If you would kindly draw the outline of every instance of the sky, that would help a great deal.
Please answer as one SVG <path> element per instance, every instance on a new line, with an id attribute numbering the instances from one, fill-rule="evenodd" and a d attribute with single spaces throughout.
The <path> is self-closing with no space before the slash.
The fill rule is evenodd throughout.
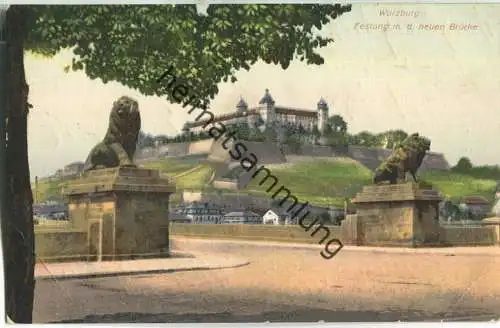
<path id="1" fill-rule="evenodd" d="M 297 60 L 287 70 L 260 62 L 253 66 L 249 72 L 238 72 L 236 83 L 220 84 L 218 93 L 210 108 L 216 114 L 233 112 L 241 95 L 251 107 L 256 105 L 268 87 L 277 105 L 304 108 L 314 110 L 321 96 L 330 104 L 330 115 L 341 114 L 347 122 L 351 133 L 363 131 L 382 132 L 391 129 L 402 129 L 408 132 L 418 132 L 432 140 L 431 151 L 443 152 L 452 166 L 461 156 L 467 156 L 477 165 L 500 164 L 500 147 L 497 142 L 500 136 L 500 4 L 457 5 L 447 4 L 392 5 L 384 4 L 354 4 L 351 12 L 340 17 L 324 27 L 322 33 L 334 38 L 335 42 L 319 51 L 325 59 L 325 65 L 309 66 Z M 178 105 L 167 102 L 165 98 L 146 96 L 114 82 L 104 84 L 99 79 L 91 80 L 82 72 L 64 72 L 64 66 L 71 63 L 72 52 L 64 51 L 49 59 L 27 53 L 25 60 L 27 79 L 30 86 L 30 101 L 34 106 L 29 115 L 28 138 L 31 176 L 48 176 L 72 161 L 84 161 L 92 146 L 103 138 L 108 124 L 108 117 L 113 101 L 124 94 L 138 99 L 141 114 L 143 130 L 148 133 L 173 135 L 179 132 L 185 122 L 195 119 Z M 473 27 L 466 30 L 452 29 L 450 24 L 468 24 Z M 380 13 L 390 11 L 402 13 L 406 16 L 385 16 Z M 388 24 L 384 31 L 379 24 Z M 443 25 L 444 29 L 436 29 L 436 25 Z"/>

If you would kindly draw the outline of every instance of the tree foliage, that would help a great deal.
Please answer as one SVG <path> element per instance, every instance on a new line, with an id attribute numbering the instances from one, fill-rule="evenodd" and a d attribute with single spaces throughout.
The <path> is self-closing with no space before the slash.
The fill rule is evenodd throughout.
<path id="1" fill-rule="evenodd" d="M 390 130 L 386 132 L 381 134 L 382 138 L 384 141 L 384 148 L 390 149 L 394 149 L 396 147 L 401 143 L 408 137 L 408 133 L 402 130 L 398 129 L 399 130 Z"/>
<path id="2" fill-rule="evenodd" d="M 137 145 L 138 149 L 141 149 L 149 147 L 154 147 L 155 145 L 155 138 L 152 134 L 146 133 L 141 130 L 138 135 Z"/>
<path id="3" fill-rule="evenodd" d="M 453 171 L 459 173 L 466 173 L 464 174 L 471 173 L 469 172 L 473 169 L 473 165 L 470 159 L 466 157 L 461 157 L 458 161 L 456 165 L 452 168 Z"/>
<path id="4" fill-rule="evenodd" d="M 363 131 L 355 135 L 351 135 L 349 139 L 349 144 L 362 146 L 367 147 L 381 147 L 383 143 L 381 136 L 367 131 Z"/>
<path id="5" fill-rule="evenodd" d="M 130 5 L 58 6 L 10 6 L 7 15 L 6 33 L 10 66 L 7 78 L 9 101 L 6 117 L 6 152 L 10 162 L 2 179 L 8 187 L 6 202 L 8 222 L 2 222 L 2 232 L 5 252 L 6 291 L 7 314 L 17 323 L 29 323 L 32 319 L 34 284 L 34 237 L 32 208 L 33 200 L 30 188 L 27 143 L 27 124 L 29 87 L 26 82 L 23 62 L 25 50 L 51 57 L 64 48 L 72 48 L 74 55 L 70 68 L 75 71 L 82 70 L 92 79 L 100 78 L 104 82 L 115 81 L 147 95 L 166 96 L 168 101 L 176 102 L 166 85 L 156 81 L 171 65 L 179 78 L 201 102 L 208 104 L 218 92 L 218 84 L 223 81 L 236 82 L 236 72 L 242 68 L 247 70 L 259 60 L 280 65 L 285 70 L 295 58 L 317 66 L 325 61 L 316 51 L 334 41 L 330 38 L 322 37 L 316 32 L 333 19 L 351 10 L 351 5 L 267 5 L 250 4 L 246 5 L 210 5 L 205 16 L 198 15 L 195 5 L 178 5 L 134 6 Z"/>
<path id="6" fill-rule="evenodd" d="M 455 166 L 451 168 L 452 171 L 458 173 L 468 175 L 480 179 L 490 179 L 500 181 L 500 167 L 497 165 L 488 165 L 474 166 L 470 159 L 466 157 L 461 157 Z"/>
<path id="7" fill-rule="evenodd" d="M 129 5 L 89 6 L 42 6 L 30 7 L 31 30 L 27 42 L 28 49 L 48 55 L 54 55 L 63 48 L 74 47 L 73 70 L 83 70 L 92 79 L 101 78 L 103 82 L 116 81 L 135 89 L 146 95 L 167 96 L 169 101 L 175 102 L 166 85 L 159 85 L 156 81 L 170 65 L 174 67 L 176 74 L 202 102 L 208 103 L 218 92 L 218 84 L 223 81 L 236 82 L 236 72 L 241 69 L 247 70 L 260 59 L 267 63 L 279 64 L 285 70 L 294 58 L 309 64 L 324 64 L 324 59 L 315 51 L 332 43 L 334 39 L 320 36 L 317 32 L 330 21 L 351 10 L 351 5 L 318 5 L 314 4 L 292 5 L 272 5 L 247 4 L 243 5 L 209 5 L 206 15 L 198 15 L 195 5 L 166 5 L 144 6 Z"/>
<path id="8" fill-rule="evenodd" d="M 346 134 L 348 126 L 346 122 L 341 115 L 336 114 L 328 118 L 326 124 L 326 131 L 324 131 L 328 134 Z"/>
<path id="9" fill-rule="evenodd" d="M 341 115 L 336 114 L 332 116 L 327 119 L 323 133 L 323 143 L 334 148 L 339 151 L 345 151 L 348 145 L 349 139 L 347 131 L 348 129 L 348 124 Z M 313 136 L 313 139 L 316 139 L 314 135 L 316 133 L 313 126 L 313 131 L 310 132 Z"/>

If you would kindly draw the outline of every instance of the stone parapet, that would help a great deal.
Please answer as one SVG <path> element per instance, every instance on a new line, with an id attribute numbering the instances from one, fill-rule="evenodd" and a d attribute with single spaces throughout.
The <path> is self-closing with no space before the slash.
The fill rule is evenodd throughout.
<path id="1" fill-rule="evenodd" d="M 80 178 L 70 182 L 70 184 L 62 191 L 66 195 L 73 195 L 112 191 L 143 192 L 170 193 L 175 193 L 175 185 L 172 179 L 167 179 L 160 176 L 158 170 L 138 168 L 119 167 L 114 168 L 95 170 L 84 173 Z"/>
<path id="2" fill-rule="evenodd" d="M 421 246 L 436 246 L 441 244 L 439 236 L 440 231 L 438 205 L 442 198 L 438 191 L 430 189 L 423 189 L 412 183 L 401 183 L 403 184 L 365 186 L 356 196 L 353 200 L 357 210 L 356 241 L 357 245 L 414 247 Z"/>
<path id="3" fill-rule="evenodd" d="M 411 183 L 403 183 L 401 184 L 372 185 L 363 187 L 362 191 L 356 195 L 352 202 L 356 204 L 377 202 L 406 201 L 420 200 L 433 201 L 441 201 L 443 198 L 437 190 L 420 188 L 417 184 Z"/>
<path id="4" fill-rule="evenodd" d="M 486 218 L 481 221 L 482 225 L 492 228 L 494 232 L 496 243 L 496 244 L 500 245 L 500 217 L 489 217 L 491 218 Z"/>
<path id="5" fill-rule="evenodd" d="M 169 250 L 169 221 L 168 216 L 170 195 L 175 192 L 175 184 L 169 179 L 162 178 L 157 170 L 139 168 L 120 167 L 114 168 L 89 171 L 70 183 L 64 192 L 68 197 L 69 218 L 71 227 L 86 232 L 88 256 L 88 260 L 110 260 L 134 257 L 161 257 L 168 256 Z"/>

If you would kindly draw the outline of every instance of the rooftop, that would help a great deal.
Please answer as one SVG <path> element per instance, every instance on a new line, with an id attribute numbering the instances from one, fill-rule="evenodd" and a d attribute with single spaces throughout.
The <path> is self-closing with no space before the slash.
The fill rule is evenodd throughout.
<path id="1" fill-rule="evenodd" d="M 73 162 L 64 166 L 64 169 L 68 169 L 79 168 L 84 166 L 84 162 Z"/>
<path id="2" fill-rule="evenodd" d="M 247 108 L 248 106 L 244 99 L 241 96 L 240 99 L 236 106 L 238 108 Z"/>
<path id="3" fill-rule="evenodd" d="M 231 212 L 226 214 L 225 217 L 231 217 L 254 216 L 259 216 L 259 215 L 251 211 L 234 211 L 236 212 Z"/>
<path id="4" fill-rule="evenodd" d="M 271 104 L 271 105 L 275 103 L 275 102 L 271 95 L 269 91 L 269 89 L 265 89 L 265 93 L 263 97 L 259 102 L 259 104 Z"/>
<path id="5" fill-rule="evenodd" d="M 489 204 L 489 202 L 485 197 L 479 196 L 468 196 L 463 198 L 462 203 L 464 203 L 470 205 L 483 205 Z"/>
<path id="6" fill-rule="evenodd" d="M 286 107 L 278 106 L 280 107 L 275 107 L 275 110 L 276 114 L 281 114 L 294 115 L 310 117 L 314 118 L 317 117 L 317 112 L 312 110 L 301 109 L 297 108 Z"/>
<path id="7" fill-rule="evenodd" d="M 241 96 L 240 99 L 236 106 L 237 111 L 220 115 L 215 115 L 214 119 L 207 118 L 197 121 L 188 122 L 183 125 L 183 130 L 203 126 L 207 123 L 211 123 L 222 122 L 235 119 L 248 117 L 249 116 L 259 116 L 262 109 L 261 107 L 248 108 L 248 104 Z M 314 109 L 306 109 L 281 106 L 275 106 L 275 111 L 277 114 L 294 115 L 313 118 L 317 118 L 317 111 Z M 274 100 L 270 94 L 268 89 L 266 89 L 266 93 L 260 101 L 259 104 L 275 104 Z M 323 98 L 321 98 L 318 104 L 322 103 L 328 108 L 327 104 Z"/>
<path id="8" fill-rule="evenodd" d="M 317 105 L 318 105 L 318 108 L 321 108 L 328 109 L 328 105 L 324 99 L 322 98 L 320 98 L 320 99 Z"/>
<path id="9" fill-rule="evenodd" d="M 245 117 L 253 115 L 259 115 L 258 110 L 254 109 L 252 111 L 252 109 L 242 113 L 244 112 L 236 112 L 225 114 L 220 115 L 215 117 L 213 120 L 207 119 L 191 122 L 185 123 L 184 127 L 187 128 L 191 128 L 205 125 L 207 122 L 211 121 L 211 123 L 220 122 L 221 122 L 232 119 Z"/>
<path id="10" fill-rule="evenodd" d="M 208 203 L 202 202 L 204 203 L 193 203 L 187 204 L 183 207 L 186 209 L 205 209 L 209 208 L 214 209 L 220 209 L 221 207 L 221 206 L 214 204 Z"/>

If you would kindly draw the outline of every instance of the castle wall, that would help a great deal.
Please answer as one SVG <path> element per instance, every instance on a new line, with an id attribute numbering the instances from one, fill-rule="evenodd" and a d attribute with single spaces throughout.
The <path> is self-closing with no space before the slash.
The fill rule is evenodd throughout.
<path id="1" fill-rule="evenodd" d="M 247 147 L 249 152 L 253 152 L 257 157 L 260 164 L 275 164 L 287 162 L 287 156 L 293 158 L 292 162 L 301 160 L 301 157 L 348 157 L 360 162 L 364 166 L 371 170 L 375 170 L 382 161 L 390 155 L 392 151 L 390 149 L 372 148 L 357 146 L 349 146 L 346 155 L 328 146 L 312 145 L 306 145 L 301 148 L 299 155 L 288 150 L 286 145 L 279 146 L 275 143 L 269 142 L 243 141 Z M 224 149 L 216 144 L 212 139 L 193 142 L 173 143 L 168 144 L 168 156 L 182 156 L 194 153 L 209 153 L 214 156 L 225 162 L 233 162 L 229 155 L 228 150 Z M 429 152 L 423 161 L 420 172 L 424 172 L 430 170 L 449 170 L 450 166 L 445 157 L 442 153 Z M 154 159 L 160 157 L 161 151 L 154 152 L 150 148 L 147 153 L 137 157 L 143 160 Z"/>
<path id="2" fill-rule="evenodd" d="M 188 152 L 189 154 L 198 153 L 208 153 L 210 150 L 214 142 L 213 139 L 209 139 L 205 140 L 201 140 L 193 142 L 190 143 L 188 147 Z"/>

